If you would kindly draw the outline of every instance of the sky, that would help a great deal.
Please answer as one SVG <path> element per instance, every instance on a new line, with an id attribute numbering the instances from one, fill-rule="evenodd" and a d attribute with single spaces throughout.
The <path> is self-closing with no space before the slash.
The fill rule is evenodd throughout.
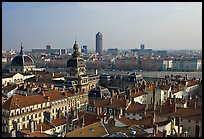
<path id="1" fill-rule="evenodd" d="M 23 43 L 24 49 L 29 50 L 36 48 L 45 48 L 48 43 L 53 48 L 60 48 L 71 49 L 76 39 L 79 46 L 87 45 L 89 50 L 95 50 L 96 42 L 96 33 L 100 31 L 103 35 L 103 49 L 115 48 L 122 49 L 140 48 L 140 44 L 143 43 L 147 49 L 160 50 L 194 49 L 202 49 L 202 2 L 120 2 L 43 2 L 2 2 L 2 49 L 7 50 L 11 49 L 20 50 L 20 44 Z"/>

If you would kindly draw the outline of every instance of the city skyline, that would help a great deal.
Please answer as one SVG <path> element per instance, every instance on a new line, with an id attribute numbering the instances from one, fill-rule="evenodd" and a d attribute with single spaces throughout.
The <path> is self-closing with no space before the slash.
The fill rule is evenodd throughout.
<path id="1" fill-rule="evenodd" d="M 30 50 L 34 48 L 45 48 L 46 44 L 50 44 L 52 48 L 64 48 L 68 49 L 71 48 L 75 38 L 80 46 L 87 45 L 89 50 L 95 50 L 95 34 L 100 31 L 103 35 L 103 49 L 115 48 L 124 49 L 139 48 L 141 43 L 145 44 L 145 48 L 152 48 L 153 50 L 166 49 L 202 49 L 202 3 L 194 2 L 187 3 L 179 2 L 164 3 L 160 2 L 116 2 L 99 2 L 95 3 L 91 2 L 69 2 L 63 3 L 41 2 L 43 3 L 31 2 L 28 3 L 22 2 L 15 3 L 11 2 L 7 3 L 3 1 L 2 6 L 2 49 L 7 50 L 11 49 L 20 50 L 20 43 L 23 42 L 25 50 Z"/>

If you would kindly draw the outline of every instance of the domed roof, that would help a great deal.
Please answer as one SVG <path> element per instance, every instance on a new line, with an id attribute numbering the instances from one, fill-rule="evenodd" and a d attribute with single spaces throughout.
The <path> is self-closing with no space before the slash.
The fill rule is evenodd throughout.
<path id="1" fill-rule="evenodd" d="M 72 58 L 68 59 L 67 63 L 67 67 L 85 67 L 86 66 L 85 63 L 84 59 L 80 57 L 80 52 L 78 50 L 79 48 L 77 42 L 76 44 L 76 40 L 73 46 L 74 51 L 72 55 Z"/>
<path id="2" fill-rule="evenodd" d="M 12 59 L 11 64 L 11 66 L 23 66 L 34 65 L 34 62 L 32 58 L 24 54 L 23 55 L 23 51 L 22 42 L 21 44 L 21 50 L 19 54 L 20 55 L 18 55 Z"/>
<path id="3" fill-rule="evenodd" d="M 18 55 L 12 59 L 11 64 L 11 66 L 18 66 L 33 65 L 34 63 L 34 62 L 32 58 L 28 56 L 23 54 L 24 55 Z"/>

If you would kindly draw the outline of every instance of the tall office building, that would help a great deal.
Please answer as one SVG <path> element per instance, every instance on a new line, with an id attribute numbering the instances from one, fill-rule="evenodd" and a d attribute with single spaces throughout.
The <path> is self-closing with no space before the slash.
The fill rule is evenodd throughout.
<path id="1" fill-rule="evenodd" d="M 101 33 L 99 31 L 96 35 L 96 53 L 99 53 L 97 54 L 102 55 L 103 47 L 103 38 L 101 37 L 103 37 Z"/>

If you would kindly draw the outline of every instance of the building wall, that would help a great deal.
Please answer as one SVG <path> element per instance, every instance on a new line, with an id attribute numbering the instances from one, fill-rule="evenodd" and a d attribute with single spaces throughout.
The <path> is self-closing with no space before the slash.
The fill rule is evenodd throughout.
<path id="1" fill-rule="evenodd" d="M 146 95 L 142 95 L 134 98 L 134 102 L 137 102 L 141 104 L 146 104 L 147 99 L 147 95 L 145 94 Z"/>
<path id="2" fill-rule="evenodd" d="M 192 118 L 187 118 L 189 119 L 180 119 L 181 126 L 182 124 L 183 126 L 184 132 L 186 129 L 189 133 L 191 137 L 195 137 L 195 127 L 196 125 L 200 125 L 200 137 L 202 137 L 202 120 L 192 120 Z"/>
<path id="3" fill-rule="evenodd" d="M 155 95 L 156 99 L 155 97 L 156 104 L 164 103 L 164 98 L 165 94 L 164 96 L 164 91 L 159 89 L 158 91 L 157 89 Z M 147 104 L 152 104 L 153 102 L 153 95 L 152 91 L 147 91 L 148 95 L 147 93 Z"/>
<path id="4" fill-rule="evenodd" d="M 132 119 L 133 119 L 137 120 L 142 119 L 142 114 L 138 113 L 127 113 L 126 111 L 124 116 L 127 118 Z"/>

